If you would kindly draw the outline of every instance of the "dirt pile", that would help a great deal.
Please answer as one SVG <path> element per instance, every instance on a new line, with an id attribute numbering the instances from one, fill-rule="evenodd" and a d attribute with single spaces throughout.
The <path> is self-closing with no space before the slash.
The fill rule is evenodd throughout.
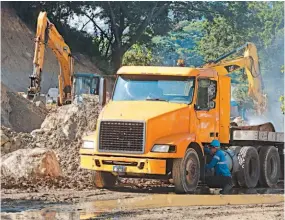
<path id="1" fill-rule="evenodd" d="M 12 129 L 2 126 L 1 129 L 1 154 L 2 156 L 8 153 L 10 153 L 16 150 L 24 148 L 27 148 L 33 140 L 33 136 L 28 133 L 18 133 L 13 131 Z"/>
<path id="2" fill-rule="evenodd" d="M 20 95 L 12 91 L 1 82 L 1 123 L 3 126 L 12 128 L 15 132 L 30 132 L 35 129 L 39 128 L 44 120 L 48 112 L 47 110 L 43 108 L 38 106 L 34 103 L 31 102 Z"/>
<path id="3" fill-rule="evenodd" d="M 83 134 L 89 131 L 94 131 L 96 127 L 97 119 L 100 109 L 98 102 L 98 97 L 85 96 L 82 104 L 72 104 L 58 108 L 56 111 L 49 114 L 44 121 L 40 129 L 36 130 L 31 133 L 34 137 L 33 147 L 40 147 L 53 149 L 57 152 L 64 176 L 72 177 L 75 180 L 82 180 L 84 183 L 84 176 L 85 172 L 79 168 L 79 149 L 82 143 L 81 139 Z"/>
<path id="4" fill-rule="evenodd" d="M 60 166 L 62 170 L 62 177 L 55 180 L 38 179 L 35 184 L 35 180 L 27 180 L 21 179 L 15 180 L 7 179 L 2 181 L 2 187 L 5 188 L 15 187 L 20 188 L 24 186 L 32 188 L 35 190 L 42 188 L 60 187 L 67 188 L 77 188 L 82 189 L 92 185 L 91 180 L 91 175 L 89 171 L 83 170 L 79 167 L 80 163 L 79 150 L 82 143 L 81 139 L 83 134 L 90 131 L 94 131 L 96 127 L 97 119 L 100 109 L 97 96 L 93 97 L 87 95 L 83 97 L 83 103 L 77 104 L 72 104 L 60 107 L 49 113 L 42 124 L 40 129 L 36 129 L 29 134 L 17 133 L 5 128 L 2 129 L 6 136 L 13 140 L 19 137 L 22 144 L 20 148 L 41 148 L 54 150 L 59 160 Z"/>
<path id="5" fill-rule="evenodd" d="M 9 103 L 9 98 L 7 92 L 7 87 L 3 84 L 1 82 L 1 125 L 3 125 L 7 127 L 12 127 L 9 121 L 9 116 L 12 109 Z"/>

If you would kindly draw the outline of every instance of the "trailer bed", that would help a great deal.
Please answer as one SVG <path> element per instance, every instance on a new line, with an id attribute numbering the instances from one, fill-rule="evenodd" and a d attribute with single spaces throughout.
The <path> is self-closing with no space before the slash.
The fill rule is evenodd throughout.
<path id="1" fill-rule="evenodd" d="M 267 142 L 279 144 L 284 143 L 284 132 L 275 132 L 263 131 L 245 130 L 233 130 L 232 133 L 231 141 L 253 141 L 264 142 L 269 143 Z"/>

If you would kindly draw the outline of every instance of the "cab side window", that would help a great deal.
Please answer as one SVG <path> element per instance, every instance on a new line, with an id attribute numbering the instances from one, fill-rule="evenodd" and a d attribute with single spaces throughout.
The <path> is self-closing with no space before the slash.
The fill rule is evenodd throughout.
<path id="1" fill-rule="evenodd" d="M 197 100 L 196 105 L 196 109 L 199 110 L 209 110 L 215 108 L 215 104 L 214 100 L 216 97 L 217 86 L 217 82 L 209 79 L 199 79 L 198 82 Z"/>

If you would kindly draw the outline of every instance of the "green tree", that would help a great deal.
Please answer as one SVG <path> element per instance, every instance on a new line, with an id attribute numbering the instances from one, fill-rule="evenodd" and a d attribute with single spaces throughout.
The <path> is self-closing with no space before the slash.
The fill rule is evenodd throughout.
<path id="1" fill-rule="evenodd" d="M 94 28 L 94 34 L 99 46 L 101 55 L 110 61 L 114 70 L 118 69 L 121 66 L 124 53 L 136 43 L 143 43 L 150 40 L 151 36 L 157 34 L 162 34 L 168 30 L 169 30 L 171 21 L 168 15 L 171 2 L 72 2 L 69 9 L 78 15 L 86 16 L 93 24 Z M 104 21 L 104 25 L 98 25 L 98 19 Z"/>
<path id="2" fill-rule="evenodd" d="M 187 21 L 182 21 L 177 24 L 174 30 L 172 30 L 164 36 L 155 36 L 152 40 L 152 44 L 154 56 L 158 57 L 160 61 L 158 64 L 163 65 L 171 66 L 175 66 L 178 59 L 184 59 L 186 66 L 200 66 L 203 62 L 203 57 L 199 55 L 195 49 L 197 41 L 202 37 L 201 33 L 197 29 L 195 26 L 196 23 L 191 22 Z"/>
<path id="3" fill-rule="evenodd" d="M 156 62 L 151 49 L 150 49 L 144 45 L 135 44 L 124 54 L 123 59 L 123 65 L 127 65 L 132 66 L 130 65 L 144 66 L 148 66 Z"/>
<path id="4" fill-rule="evenodd" d="M 118 69 L 122 63 L 124 53 L 136 43 L 149 45 L 153 36 L 166 34 L 173 26 L 179 20 L 183 18 L 192 19 L 200 19 L 205 18 L 212 19 L 213 16 L 222 12 L 222 9 L 228 8 L 227 4 L 224 4 L 212 2 L 146 2 L 132 1 L 130 2 L 71 2 L 68 6 L 68 10 L 77 15 L 85 16 L 94 24 L 94 34 L 99 46 L 101 55 L 111 62 L 114 70 Z M 98 24 L 98 19 L 105 22 L 103 26 Z"/>
<path id="5" fill-rule="evenodd" d="M 38 1 L 30 2 L 20 1 L 22 2 L 9 2 L 10 6 L 14 8 L 16 12 L 19 16 L 32 30 L 36 31 L 37 19 L 40 11 L 46 11 L 48 15 L 49 20 L 55 25 L 57 29 L 71 49 L 72 53 L 74 54 L 78 52 L 87 55 L 91 58 L 96 56 L 96 62 L 100 57 L 100 52 L 98 46 L 94 40 L 92 36 L 88 35 L 85 31 L 82 30 L 80 31 L 76 29 L 69 26 L 67 20 L 75 13 L 71 10 L 67 10 L 71 2 L 42 2 Z"/>

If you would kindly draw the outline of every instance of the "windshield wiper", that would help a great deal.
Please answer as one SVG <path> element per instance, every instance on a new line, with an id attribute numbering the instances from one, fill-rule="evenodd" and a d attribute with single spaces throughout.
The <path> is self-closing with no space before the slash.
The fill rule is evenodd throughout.
<path id="1" fill-rule="evenodd" d="M 147 101 L 163 101 L 168 102 L 168 100 L 157 98 L 146 98 Z"/>

